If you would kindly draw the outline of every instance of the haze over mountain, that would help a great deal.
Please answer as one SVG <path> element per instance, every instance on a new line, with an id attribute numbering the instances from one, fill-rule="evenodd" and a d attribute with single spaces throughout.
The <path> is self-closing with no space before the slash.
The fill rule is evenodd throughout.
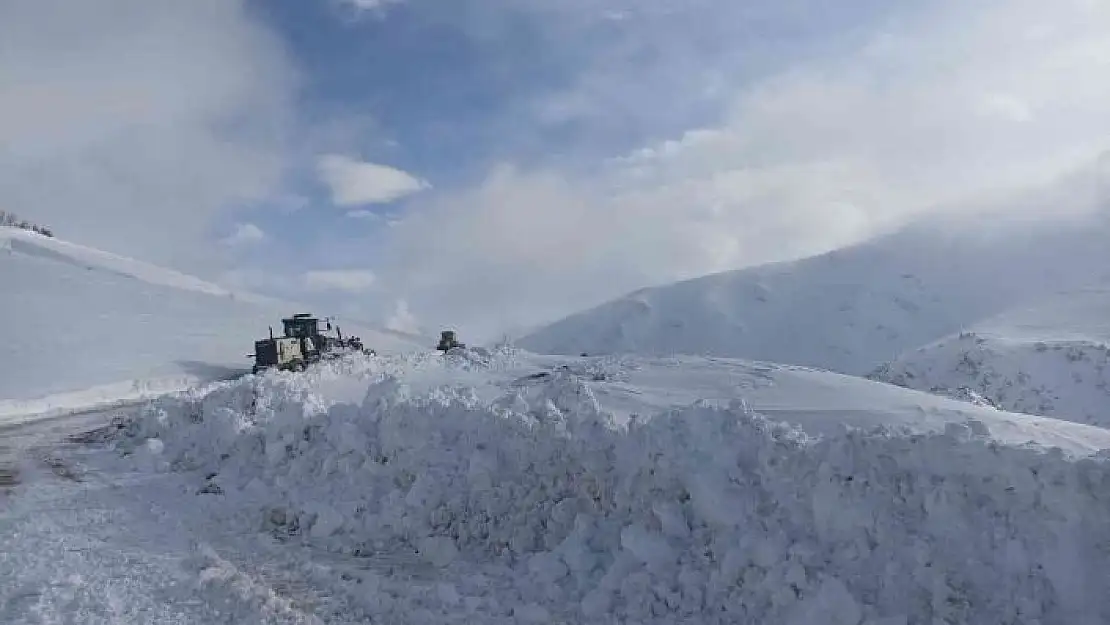
<path id="1" fill-rule="evenodd" d="M 700 354 L 746 358 L 814 366 L 851 374 L 864 374 L 904 353 L 1013 307 L 1064 290 L 1096 284 L 1110 276 L 1110 220 L 1105 212 L 1053 216 L 993 212 L 926 222 L 857 245 L 808 258 L 711 275 L 669 285 L 643 289 L 548 325 L 518 340 L 521 346 L 540 353 L 567 354 L 589 353 Z"/>

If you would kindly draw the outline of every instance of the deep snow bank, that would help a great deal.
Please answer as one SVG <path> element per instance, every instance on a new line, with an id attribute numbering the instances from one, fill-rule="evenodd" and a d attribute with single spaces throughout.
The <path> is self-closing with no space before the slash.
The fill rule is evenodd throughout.
<path id="1" fill-rule="evenodd" d="M 315 392 L 311 376 L 266 375 L 156 402 L 118 439 L 118 447 L 146 466 L 195 472 L 207 495 L 254 503 L 256 526 L 350 554 L 411 551 L 437 571 L 438 591 L 414 604 L 401 597 L 372 597 L 377 617 L 429 615 L 429 622 L 596 622 L 848 624 L 945 623 L 1100 623 L 1110 621 L 1110 598 L 1101 586 L 1110 573 L 1104 545 L 1110 544 L 1110 468 L 1104 460 L 1066 458 L 1059 452 L 999 446 L 956 424 L 943 435 L 895 436 L 881 431 L 845 433 L 816 440 L 750 412 L 738 402 L 727 408 L 695 405 L 617 427 L 583 379 L 567 371 L 556 373 L 525 393 L 510 392 L 491 402 L 464 388 L 441 387 L 414 393 L 379 360 L 348 366 L 345 394 L 357 383 L 365 390 L 360 401 L 336 403 Z"/>

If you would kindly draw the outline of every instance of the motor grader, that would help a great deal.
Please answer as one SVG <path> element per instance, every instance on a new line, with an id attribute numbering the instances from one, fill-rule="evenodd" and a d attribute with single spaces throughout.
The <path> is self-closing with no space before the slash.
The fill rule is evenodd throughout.
<path id="1" fill-rule="evenodd" d="M 341 329 L 335 325 L 335 337 L 322 333 L 320 329 L 320 319 L 308 313 L 298 313 L 291 317 L 282 319 L 284 336 L 275 337 L 271 325 L 269 338 L 256 341 L 254 353 L 247 356 L 255 359 L 251 372 L 256 373 L 266 369 L 274 369 L 290 371 L 302 371 L 309 365 L 323 360 L 337 358 L 346 353 L 358 352 L 373 355 L 375 351 L 364 348 L 360 338 L 356 336 L 343 337 Z M 326 330 L 331 331 L 333 327 L 330 319 L 325 318 Z"/>
<path id="2" fill-rule="evenodd" d="M 443 330 L 440 339 L 436 349 L 439 351 L 447 352 L 457 348 L 466 348 L 465 344 L 458 341 L 456 332 L 452 330 Z"/>

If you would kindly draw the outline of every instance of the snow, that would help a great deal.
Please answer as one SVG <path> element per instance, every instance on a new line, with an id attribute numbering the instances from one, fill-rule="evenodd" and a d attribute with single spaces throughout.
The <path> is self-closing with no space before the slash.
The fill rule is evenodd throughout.
<path id="1" fill-rule="evenodd" d="M 433 353 L 430 340 L 368 328 L 353 328 L 380 356 L 351 355 L 304 371 L 242 375 L 253 340 L 291 311 L 290 305 L 233 293 L 188 276 L 25 232 L 0 229 L 0 309 L 1 338 L 11 359 L 0 388 L 0 622 L 227 623 L 760 623 L 794 625 L 934 625 L 940 623 L 1110 623 L 1110 557 L 1110 421 L 1104 397 L 1110 291 L 1094 288 L 1106 259 L 1105 230 L 1074 225 L 1016 231 L 906 232 L 837 253 L 652 289 L 545 329 L 524 342 L 553 353 L 541 356 L 506 344 Z M 849 375 L 902 355 L 880 376 L 901 386 Z M 116 410 L 45 418 L 94 403 L 116 404 Z M 118 424 L 65 443 L 64 436 L 120 418 Z"/>
<path id="2" fill-rule="evenodd" d="M 34 456 L 28 457 L 18 495 L 5 500 L 0 492 L 0 623 L 122 623 L 147 625 L 165 623 L 323 623 L 304 608 L 313 598 L 295 593 L 303 561 L 265 538 L 238 531 L 225 531 L 211 519 L 224 508 L 215 501 L 194 496 L 184 476 L 167 473 L 123 471 L 103 461 L 94 450 L 79 450 L 63 444 L 68 471 L 55 475 Z M 40 435 L 44 422 L 25 426 Z M 74 427 L 74 418 L 66 417 L 58 420 Z"/>
<path id="3" fill-rule="evenodd" d="M 6 252 L 50 260 L 88 270 L 114 274 L 124 277 L 136 279 L 146 284 L 166 286 L 179 290 L 186 290 L 218 296 L 230 296 L 231 292 L 219 286 L 182 273 L 152 265 L 144 262 L 62 240 L 12 228 L 2 228 L 0 234 Z"/>
<path id="4" fill-rule="evenodd" d="M 858 245 L 809 258 L 707 276 L 663 286 L 644 289 L 554 323 L 517 340 L 520 346 L 534 352 L 567 355 L 629 353 L 655 355 L 688 354 L 745 358 L 812 366 L 862 376 L 905 352 L 959 331 L 1005 310 L 1062 290 L 1085 287 L 1106 277 L 1110 256 L 1110 219 L 1105 215 L 1047 222 L 1019 222 L 1009 215 L 959 219 L 943 226 L 918 225 Z"/>
<path id="5" fill-rule="evenodd" d="M 119 383 L 102 385 L 75 391 L 22 400 L 0 400 L 0 424 L 15 425 L 26 421 L 40 419 L 95 408 L 104 408 L 131 404 L 158 396 L 181 391 L 211 380 L 198 376 L 183 375 L 160 378 L 138 379 Z"/>
<path id="6" fill-rule="evenodd" d="M 297 567 L 319 602 L 312 614 L 324 621 L 351 622 L 366 614 L 381 622 L 434 623 L 578 622 L 851 624 L 1012 622 L 1099 623 L 1110 620 L 1110 600 L 1100 588 L 1110 569 L 1101 547 L 1110 539 L 1108 429 L 1008 412 L 804 367 L 707 358 L 572 358 L 535 356 L 503 347 L 434 357 L 426 353 L 344 361 L 301 374 L 269 373 L 154 400 L 114 438 L 115 463 L 138 476 L 159 476 L 188 485 L 180 524 L 188 525 L 194 501 L 220 533 L 239 532 L 253 540 L 268 534 L 304 559 Z M 233 562 L 210 558 L 205 579 L 269 596 Z"/>
<path id="7" fill-rule="evenodd" d="M 0 376 L 0 423 L 32 413 L 50 413 L 143 398 L 249 372 L 254 339 L 265 337 L 269 325 L 280 325 L 280 318 L 301 310 L 292 305 L 247 294 L 237 294 L 196 278 L 137 261 L 14 228 L 0 228 L 0 290 L 5 300 L 0 309 L 0 341 L 4 362 Z M 410 350 L 434 342 L 342 321 L 343 332 L 361 335 L 366 346 L 381 351 Z"/>
<path id="8" fill-rule="evenodd" d="M 966 330 L 907 353 L 878 369 L 871 377 L 910 388 L 951 394 L 957 392 L 1005 409 L 1110 427 L 1110 289 L 1093 287 L 1061 294 L 1029 306 L 1018 307 L 975 325 Z"/>

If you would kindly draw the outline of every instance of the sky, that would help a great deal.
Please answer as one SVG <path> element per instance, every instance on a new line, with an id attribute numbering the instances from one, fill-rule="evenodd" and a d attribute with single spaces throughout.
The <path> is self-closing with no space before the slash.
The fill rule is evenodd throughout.
<path id="1" fill-rule="evenodd" d="M 640 287 L 829 250 L 935 213 L 965 210 L 980 198 L 1011 194 L 1090 168 L 1110 147 L 1110 5 L 1100 0 L 847 0 L 559 0 L 99 0 L 0 0 L 0 208 L 51 226 L 63 238 L 185 270 L 237 288 L 313 302 L 329 313 L 433 332 L 448 326 L 477 341 L 520 332 Z"/>

